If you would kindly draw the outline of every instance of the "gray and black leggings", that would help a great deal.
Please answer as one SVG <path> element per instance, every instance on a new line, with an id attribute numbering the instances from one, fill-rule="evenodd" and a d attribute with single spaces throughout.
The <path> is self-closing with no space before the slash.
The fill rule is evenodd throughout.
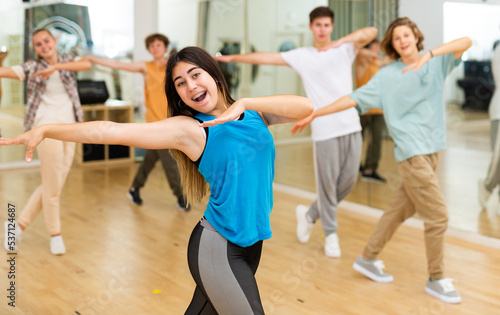
<path id="1" fill-rule="evenodd" d="M 199 223 L 193 230 L 188 247 L 188 262 L 191 273 L 197 285 L 191 302 L 185 314 L 190 315 L 198 314 L 207 315 L 211 314 L 230 315 L 264 314 L 262 305 L 256 281 L 254 276 L 259 264 L 262 248 L 262 240 L 248 247 L 241 247 L 230 242 L 212 228 L 206 228 Z"/>

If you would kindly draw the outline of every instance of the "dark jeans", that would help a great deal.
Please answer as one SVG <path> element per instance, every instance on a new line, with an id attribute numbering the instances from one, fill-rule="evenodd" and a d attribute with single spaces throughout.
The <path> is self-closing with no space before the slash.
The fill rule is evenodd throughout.
<path id="1" fill-rule="evenodd" d="M 382 114 L 375 114 L 373 115 L 364 115 L 360 116 L 360 120 L 362 128 L 363 137 L 369 133 L 370 135 L 367 141 L 369 141 L 366 156 L 364 167 L 366 169 L 370 169 L 375 171 L 378 167 L 379 162 L 381 155 L 383 132 L 385 126 L 385 122 Z"/>

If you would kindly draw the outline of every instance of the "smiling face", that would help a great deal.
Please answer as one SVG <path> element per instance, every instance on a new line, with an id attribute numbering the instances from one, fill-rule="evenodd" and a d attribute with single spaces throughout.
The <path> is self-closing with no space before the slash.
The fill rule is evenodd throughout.
<path id="1" fill-rule="evenodd" d="M 331 17 L 319 17 L 314 19 L 312 23 L 309 24 L 309 27 L 313 34 L 315 45 L 321 45 L 330 42 L 331 36 L 330 38 L 334 26 Z"/>
<path id="2" fill-rule="evenodd" d="M 181 99 L 186 105 L 199 112 L 215 116 L 219 115 L 222 108 L 220 102 L 217 84 L 210 74 L 198 66 L 187 62 L 181 61 L 173 68 L 172 75 L 173 82 L 176 90 Z"/>
<path id="3" fill-rule="evenodd" d="M 405 25 L 401 25 L 394 28 L 392 35 L 392 45 L 395 51 L 400 55 L 401 59 L 406 59 L 416 55 L 418 55 L 418 51 L 417 44 L 419 40 L 415 35 L 411 28 Z"/>
<path id="4" fill-rule="evenodd" d="M 57 55 L 57 49 L 56 51 L 57 43 L 56 39 L 47 31 L 41 31 L 34 34 L 32 40 L 33 46 L 36 53 L 40 58 L 47 60 Z"/>
<path id="5" fill-rule="evenodd" d="M 160 40 L 155 40 L 148 45 L 148 50 L 154 58 L 155 59 L 159 59 L 164 57 L 166 52 L 167 52 L 168 47 L 166 47 L 164 42 Z"/>

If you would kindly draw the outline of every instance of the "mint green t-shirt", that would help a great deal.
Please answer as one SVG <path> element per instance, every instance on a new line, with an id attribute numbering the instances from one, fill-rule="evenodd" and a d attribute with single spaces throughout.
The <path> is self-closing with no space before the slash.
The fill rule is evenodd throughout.
<path id="1" fill-rule="evenodd" d="M 415 73 L 411 70 L 404 73 L 401 72 L 407 65 L 398 60 L 380 69 L 367 84 L 354 91 L 350 96 L 357 104 L 359 110 L 363 113 L 373 108 L 377 108 L 382 110 L 387 127 L 391 136 L 395 142 L 395 155 L 398 162 L 403 161 L 413 156 L 430 154 L 435 153 L 446 148 L 446 132 L 444 94 L 443 90 L 445 78 L 461 60 L 454 61 L 454 53 L 433 57 Z"/>

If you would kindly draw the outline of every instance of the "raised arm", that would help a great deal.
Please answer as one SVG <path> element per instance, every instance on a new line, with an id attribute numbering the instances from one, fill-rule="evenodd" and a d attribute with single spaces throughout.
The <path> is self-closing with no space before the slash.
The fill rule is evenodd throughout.
<path id="1" fill-rule="evenodd" d="M 131 72 L 139 72 L 145 74 L 146 72 L 146 66 L 145 62 L 140 62 L 142 61 L 128 63 L 119 61 L 114 59 L 104 58 L 88 55 L 90 56 L 84 56 L 83 58 L 93 63 L 97 64 L 114 69 L 123 70 Z"/>
<path id="2" fill-rule="evenodd" d="M 313 104 L 308 98 L 294 95 L 277 95 L 273 96 L 269 96 L 249 98 L 243 98 L 238 100 L 216 119 L 204 122 L 201 126 L 208 127 L 234 120 L 238 118 L 245 110 L 251 110 L 259 112 L 268 125 L 291 122 L 301 119 L 310 115 L 313 110 Z"/>
<path id="3" fill-rule="evenodd" d="M 88 60 L 81 59 L 77 61 L 66 62 L 62 63 L 58 63 L 54 65 L 50 65 L 46 68 L 33 74 L 32 77 L 41 76 L 42 76 L 42 80 L 44 80 L 54 73 L 54 71 L 59 70 L 64 70 L 77 72 L 91 69 L 91 64 Z"/>
<path id="4" fill-rule="evenodd" d="M 435 48 L 428 51 L 421 56 L 417 62 L 407 66 L 403 71 L 404 72 L 414 68 L 414 73 L 416 71 L 433 57 L 450 53 L 454 53 L 454 58 L 455 60 L 459 59 L 466 50 L 472 46 L 472 40 L 468 37 L 463 37 L 441 45 Z"/>
<path id="5" fill-rule="evenodd" d="M 343 44 L 353 42 L 355 49 L 361 49 L 373 40 L 377 36 L 378 30 L 374 27 L 364 27 L 353 32 L 340 38 L 324 48 L 320 49 L 322 51 L 341 46 Z"/>
<path id="6" fill-rule="evenodd" d="M 258 52 L 254 52 L 256 53 L 242 54 L 230 55 L 214 56 L 215 59 L 221 62 L 233 62 L 254 64 L 271 65 L 281 65 L 285 66 L 288 65 L 282 57 L 280 53 Z"/>
<path id="7" fill-rule="evenodd" d="M 346 95 L 347 96 L 342 97 L 333 103 L 327 106 L 321 108 L 315 111 L 307 117 L 299 121 L 292 127 L 291 132 L 293 135 L 297 132 L 301 132 L 306 126 L 312 122 L 312 120 L 318 117 L 338 112 L 348 109 L 357 105 L 356 103 L 350 96 Z"/>
<path id="8" fill-rule="evenodd" d="M 61 124 L 43 125 L 22 134 L 12 139 L 0 139 L 0 145 L 24 145 L 28 146 L 25 160 L 30 163 L 34 150 L 43 139 L 48 138 L 64 141 L 84 143 L 109 144 L 115 144 L 139 147 L 147 149 L 164 149 L 168 148 L 181 150 L 188 156 L 194 160 L 198 158 L 202 151 L 204 146 L 204 139 L 197 123 L 194 119 L 182 116 L 179 116 L 152 123 L 117 123 L 106 121 L 96 121 L 83 123 L 69 124 Z"/>
<path id="9" fill-rule="evenodd" d="M 12 68 L 10 67 L 0 67 L 0 78 L 4 78 L 19 79 L 19 78 Z"/>

